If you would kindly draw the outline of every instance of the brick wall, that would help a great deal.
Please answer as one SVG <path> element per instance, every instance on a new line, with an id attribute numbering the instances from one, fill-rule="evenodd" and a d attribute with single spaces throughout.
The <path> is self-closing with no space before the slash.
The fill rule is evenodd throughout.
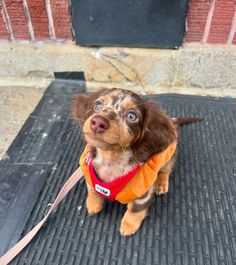
<path id="1" fill-rule="evenodd" d="M 187 19 L 187 31 L 186 42 L 195 42 L 215 44 L 236 44 L 236 0 L 190 0 L 189 5 L 189 11 Z"/>
<path id="2" fill-rule="evenodd" d="M 68 0 L 0 0 L 0 40 L 20 41 L 24 40 L 29 41 L 73 41 L 69 2 Z"/>
<path id="3" fill-rule="evenodd" d="M 0 0 L 0 40 L 21 41 L 50 41 L 54 42 L 69 41 L 73 41 L 73 38 L 70 13 L 70 0 Z M 191 42 L 215 44 L 236 44 L 236 0 L 189 0 L 189 11 L 187 19 L 187 34 L 185 40 L 187 42 Z"/>

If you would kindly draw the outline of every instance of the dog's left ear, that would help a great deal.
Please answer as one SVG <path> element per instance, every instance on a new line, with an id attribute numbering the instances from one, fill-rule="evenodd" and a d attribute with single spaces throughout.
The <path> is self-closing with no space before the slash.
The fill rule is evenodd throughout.
<path id="1" fill-rule="evenodd" d="M 96 100 L 106 89 L 101 89 L 98 91 L 85 94 L 77 94 L 74 101 L 72 105 L 72 114 L 75 120 L 78 121 L 79 125 L 82 126 L 86 120 L 86 119 L 92 115 L 94 111 L 93 109 L 94 103 Z"/>
<path id="2" fill-rule="evenodd" d="M 143 121 L 141 134 L 134 144 L 133 146 L 134 154 L 135 158 L 140 162 L 144 162 L 148 160 L 152 155 L 159 153 L 168 147 L 168 145 L 177 139 L 177 133 L 176 128 L 171 119 L 160 107 L 153 102 L 146 102 L 143 105 L 144 116 Z"/>

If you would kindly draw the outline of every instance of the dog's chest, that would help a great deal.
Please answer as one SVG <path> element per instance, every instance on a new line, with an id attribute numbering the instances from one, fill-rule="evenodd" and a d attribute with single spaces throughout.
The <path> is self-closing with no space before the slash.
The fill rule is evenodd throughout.
<path id="1" fill-rule="evenodd" d="M 97 175 L 103 182 L 108 183 L 113 181 L 117 178 L 125 174 L 131 170 L 134 166 L 134 163 L 130 163 L 130 157 L 132 156 L 131 152 L 127 151 L 128 152 L 123 152 L 119 155 L 115 154 L 112 152 L 108 153 L 100 152 L 98 151 L 96 156 L 93 161 L 93 165 L 97 174 Z"/>

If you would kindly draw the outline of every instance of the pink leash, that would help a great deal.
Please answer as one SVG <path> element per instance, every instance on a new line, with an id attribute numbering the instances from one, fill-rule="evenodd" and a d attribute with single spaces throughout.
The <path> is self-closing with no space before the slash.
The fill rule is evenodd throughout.
<path id="1" fill-rule="evenodd" d="M 67 194 L 83 176 L 83 173 L 80 167 L 71 175 L 71 176 L 66 182 L 60 191 L 55 200 L 47 212 L 47 213 L 43 219 L 27 234 L 15 245 L 2 256 L 0 258 L 0 265 L 6 265 L 20 253 L 28 244 L 37 233 L 42 226 L 46 221 L 51 213 L 58 205 L 61 201 Z"/>

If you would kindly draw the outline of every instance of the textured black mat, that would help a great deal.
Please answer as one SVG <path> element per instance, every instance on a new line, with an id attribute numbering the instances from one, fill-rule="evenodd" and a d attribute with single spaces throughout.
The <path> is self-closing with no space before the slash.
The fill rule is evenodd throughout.
<path id="1" fill-rule="evenodd" d="M 31 211 L 43 187 L 51 174 L 54 170 L 62 153 L 67 140 L 67 135 L 61 132 L 65 131 L 72 122 L 69 117 L 71 101 L 72 97 L 75 92 L 82 92 L 86 90 L 83 82 L 74 82 L 62 80 L 53 82 L 46 91 L 43 98 L 30 116 L 25 124 L 5 155 L 3 160 L 0 161 L 0 252 L 0 256 L 4 252 L 19 239 L 29 217 Z"/>
<path id="2" fill-rule="evenodd" d="M 154 205 L 150 209 L 150 215 L 146 218 L 137 234 L 131 237 L 120 237 L 119 232 L 119 224 L 126 207 L 115 203 L 107 202 L 103 211 L 98 215 L 91 218 L 87 215 L 85 207 L 86 190 L 85 183 L 77 185 L 64 200 L 30 244 L 12 263 L 16 265 L 29 264 L 97 264 L 169 264 L 207 264 L 212 265 L 221 264 L 236 265 L 236 139 L 235 135 L 236 127 L 236 101 L 231 101 L 198 97 L 174 95 L 151 96 L 151 98 L 160 102 L 172 116 L 179 116 L 196 115 L 204 118 L 203 122 L 182 127 L 178 161 L 174 172 L 171 177 L 169 194 L 156 198 Z M 62 121 L 55 119 L 51 128 L 56 149 L 49 150 L 46 144 L 33 161 L 49 161 L 49 168 L 45 168 L 46 180 L 40 191 L 37 202 L 28 218 L 23 234 L 30 230 L 44 215 L 48 203 L 52 202 L 62 185 L 78 165 L 78 161 L 84 145 L 79 131 L 68 118 L 68 100 L 64 101 L 60 97 Z M 25 140 L 24 148 L 24 156 L 17 157 L 14 161 L 32 161 L 31 141 Z M 51 118 L 54 114 L 46 108 L 40 107 L 36 109 L 37 116 Z M 30 137 L 25 130 L 17 136 L 16 141 L 20 137 L 26 140 Z M 53 96 L 46 95 L 41 103 L 47 105 Z M 34 128 L 31 117 L 26 124 L 29 131 Z M 35 133 L 32 139 L 37 144 L 42 135 Z M 72 94 L 68 93 L 62 97 L 70 98 Z M 45 126 L 41 121 L 40 126 Z M 65 109 L 62 108 L 65 101 Z"/>
<path id="3" fill-rule="evenodd" d="M 93 46 L 115 46 L 148 47 L 171 48 L 177 48 L 181 46 L 185 32 L 185 22 L 188 6 L 188 0 L 143 0 L 139 1 L 135 0 L 121 0 L 117 1 L 103 0 L 72 0 L 72 15 L 73 25 L 75 32 L 76 43 L 80 45 Z"/>

